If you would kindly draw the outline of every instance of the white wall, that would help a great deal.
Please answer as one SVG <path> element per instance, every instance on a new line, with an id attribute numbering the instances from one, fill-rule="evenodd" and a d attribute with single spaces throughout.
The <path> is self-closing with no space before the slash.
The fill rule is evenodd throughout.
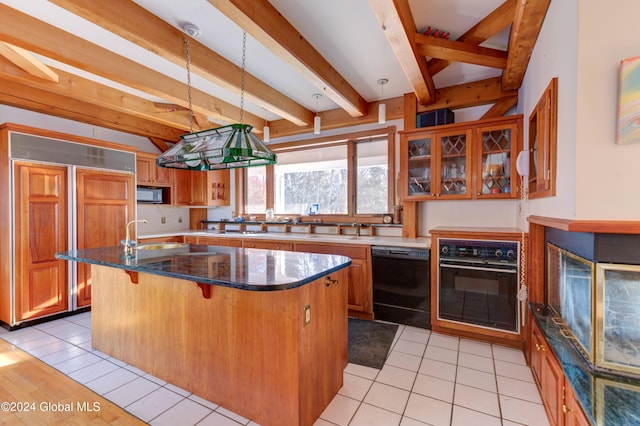
<path id="1" fill-rule="evenodd" d="M 519 95 L 518 109 L 524 116 L 524 136 L 525 146 L 528 146 L 528 118 L 543 92 L 553 77 L 558 77 L 558 112 L 556 196 L 532 200 L 523 208 L 527 214 L 563 218 L 573 218 L 575 214 L 576 178 L 576 72 L 577 65 L 578 0 L 551 1 L 543 26 L 532 55 Z"/>
<path id="2" fill-rule="evenodd" d="M 85 137 L 137 147 L 140 151 L 156 153 L 159 153 L 158 148 L 153 145 L 148 138 L 82 123 L 75 121 L 12 107 L 4 105 L 0 105 L 0 124 L 9 122 L 41 129 L 45 129 L 69 134 L 78 136 Z"/>
<path id="3" fill-rule="evenodd" d="M 638 20 L 640 4 L 637 0 L 618 0 L 614 3 L 595 0 L 581 0 L 579 6 L 579 25 L 577 99 L 577 118 L 576 219 L 622 220 L 640 220 L 640 141 L 627 145 L 617 145 L 615 141 L 619 66 L 622 59 L 640 55 L 640 24 Z"/>

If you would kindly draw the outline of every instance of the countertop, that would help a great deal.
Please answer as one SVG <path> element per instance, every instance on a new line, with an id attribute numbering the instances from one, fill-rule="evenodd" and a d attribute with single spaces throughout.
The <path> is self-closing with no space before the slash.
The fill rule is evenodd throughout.
<path id="1" fill-rule="evenodd" d="M 530 304 L 536 322 L 540 327 L 562 367 L 565 377 L 570 383 L 583 410 L 593 424 L 602 425 L 635 425 L 640 424 L 640 378 L 625 375 L 615 374 L 598 370 L 594 371 L 575 346 L 567 339 L 561 336 L 559 332 L 559 326 L 552 322 L 550 314 L 544 305 Z"/>
<path id="2" fill-rule="evenodd" d="M 344 256 L 273 250 L 252 249 L 184 244 L 181 248 L 158 250 L 134 250 L 134 256 L 125 256 L 121 246 L 68 251 L 56 254 L 57 258 L 123 269 L 143 273 L 159 275 L 211 285 L 218 285 L 253 291 L 263 291 L 284 290 L 301 286 L 350 265 L 351 259 Z"/>
<path id="3" fill-rule="evenodd" d="M 265 232 L 257 233 L 249 232 L 245 233 L 239 232 L 222 232 L 214 230 L 203 230 L 195 231 L 187 230 L 185 231 L 175 231 L 163 233 L 145 234 L 139 235 L 138 239 L 142 240 L 146 238 L 159 238 L 175 236 L 207 236 L 225 238 L 259 239 L 270 240 L 289 241 L 348 244 L 359 245 L 375 245 L 399 247 L 417 248 L 430 249 L 431 239 L 426 237 L 410 238 L 406 238 L 386 236 L 367 236 L 367 235 L 356 237 L 352 235 L 339 235 L 319 233 L 314 233 L 310 234 L 304 233 Z"/>

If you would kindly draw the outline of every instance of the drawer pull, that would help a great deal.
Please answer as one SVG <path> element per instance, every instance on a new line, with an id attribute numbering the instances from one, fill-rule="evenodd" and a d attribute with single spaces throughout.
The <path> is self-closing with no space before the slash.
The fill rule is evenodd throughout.
<path id="1" fill-rule="evenodd" d="M 326 287 L 328 287 L 332 284 L 334 284 L 338 285 L 339 283 L 340 282 L 336 279 L 331 279 L 330 275 L 325 278 L 325 283 Z"/>

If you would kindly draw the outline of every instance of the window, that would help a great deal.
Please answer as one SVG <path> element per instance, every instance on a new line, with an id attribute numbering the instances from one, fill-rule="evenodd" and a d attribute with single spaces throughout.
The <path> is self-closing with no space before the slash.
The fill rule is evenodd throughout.
<path id="1" fill-rule="evenodd" d="M 250 167 L 246 169 L 246 194 L 247 204 L 245 210 L 246 212 L 251 213 L 259 212 L 264 213 L 266 209 L 266 167 Z"/>
<path id="2" fill-rule="evenodd" d="M 347 195 L 347 145 L 341 145 L 332 147 L 308 149 L 278 154 L 278 162 L 274 167 L 274 213 L 279 214 L 308 214 L 311 209 L 317 209 L 317 214 L 348 214 Z"/>
<path id="3" fill-rule="evenodd" d="M 395 195 L 394 166 L 395 126 L 383 131 L 365 132 L 309 141 L 269 146 L 278 154 L 277 165 L 247 168 L 244 174 L 245 214 L 264 214 L 266 208 L 273 208 L 276 215 L 304 215 L 314 211 L 321 215 L 340 216 L 378 216 L 391 211 L 391 201 Z"/>
<path id="4" fill-rule="evenodd" d="M 387 140 L 380 140 L 376 141 L 356 143 L 357 176 L 356 174 L 356 210 L 357 214 L 382 214 L 390 211 L 388 203 L 388 199 L 389 189 L 388 185 L 389 179 Z"/>

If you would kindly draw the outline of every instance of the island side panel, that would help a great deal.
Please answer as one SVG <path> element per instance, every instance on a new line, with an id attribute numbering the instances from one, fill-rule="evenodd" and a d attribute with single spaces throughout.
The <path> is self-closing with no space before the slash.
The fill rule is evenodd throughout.
<path id="1" fill-rule="evenodd" d="M 348 328 L 348 304 L 347 300 L 348 280 L 348 271 L 346 268 L 332 273 L 328 276 L 313 283 L 308 287 L 310 304 L 310 322 L 301 329 L 302 336 L 301 355 L 301 389 L 304 393 L 301 397 L 301 415 L 300 424 L 313 424 L 343 385 L 343 371 L 348 362 L 347 332 Z M 320 375 L 321 370 L 326 373 Z"/>
<path id="2" fill-rule="evenodd" d="M 312 424 L 342 385 L 342 372 L 347 354 L 346 339 L 346 315 L 340 308 L 346 305 L 346 294 L 327 299 L 334 303 L 344 297 L 341 305 L 330 308 L 322 296 L 340 285 L 327 287 L 323 279 L 294 289 L 268 292 L 245 291 L 221 286 L 211 286 L 211 299 L 206 299 L 196 283 L 153 275 L 137 273 L 138 284 L 133 284 L 125 271 L 101 266 L 93 266 L 95 300 L 92 307 L 92 340 L 95 348 L 203 397 L 264 425 Z M 331 308 L 344 317 L 344 338 L 336 339 L 343 330 L 329 330 L 336 325 L 321 318 L 331 318 Z M 312 306 L 312 321 L 305 329 L 303 308 L 307 305 Z M 326 347 L 343 354 L 337 361 L 329 362 Z"/>

